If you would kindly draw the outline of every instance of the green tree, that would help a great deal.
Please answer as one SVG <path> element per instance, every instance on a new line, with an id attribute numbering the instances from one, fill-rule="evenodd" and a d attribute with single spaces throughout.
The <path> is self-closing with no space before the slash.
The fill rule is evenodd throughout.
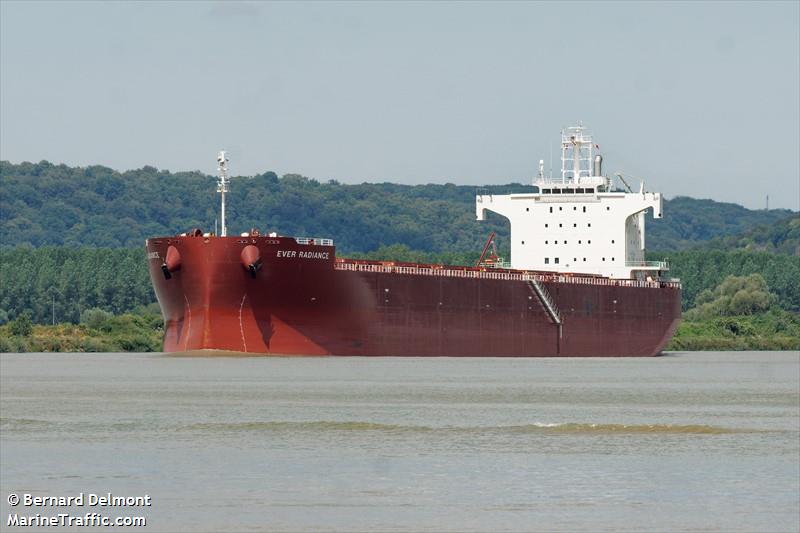
<path id="1" fill-rule="evenodd" d="M 759 274 L 752 274 L 748 276 L 729 276 L 712 291 L 707 289 L 701 292 L 697 297 L 698 306 L 686 313 L 686 319 L 706 319 L 717 316 L 727 316 L 750 315 L 767 311 L 777 301 L 777 297 L 771 293 L 764 278 Z"/>
<path id="2" fill-rule="evenodd" d="M 13 336 L 28 337 L 32 334 L 33 326 L 31 319 L 26 312 L 18 317 L 13 321 L 9 323 L 9 331 Z"/>
<path id="3" fill-rule="evenodd" d="M 113 316 L 111 313 L 97 308 L 93 308 L 83 311 L 81 314 L 80 323 L 92 329 L 100 330 L 106 325 Z"/>

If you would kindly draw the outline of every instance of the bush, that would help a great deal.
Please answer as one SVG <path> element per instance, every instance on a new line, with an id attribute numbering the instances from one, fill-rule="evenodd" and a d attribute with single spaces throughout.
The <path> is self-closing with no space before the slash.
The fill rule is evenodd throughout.
<path id="1" fill-rule="evenodd" d="M 689 311 L 685 315 L 688 320 L 707 319 L 713 317 L 750 315 L 765 312 L 777 301 L 777 297 L 770 292 L 766 282 L 761 275 L 756 273 L 748 276 L 729 276 L 713 290 L 703 290 L 696 298 L 697 307 Z"/>
<path id="2" fill-rule="evenodd" d="M 160 350 L 161 347 L 158 342 L 154 342 L 154 340 L 144 335 L 135 335 L 133 336 L 128 336 L 120 338 L 116 342 L 122 351 L 131 352 L 151 352 Z"/>
<path id="3" fill-rule="evenodd" d="M 104 328 L 113 316 L 111 313 L 98 308 L 93 308 L 83 311 L 81 314 L 80 320 L 82 324 L 91 329 L 100 330 Z"/>
<path id="4" fill-rule="evenodd" d="M 20 337 L 28 337 L 32 334 L 33 328 L 32 322 L 28 314 L 24 313 L 18 317 L 13 321 L 9 323 L 9 331 L 12 335 Z"/>
<path id="5" fill-rule="evenodd" d="M 114 351 L 113 348 L 106 343 L 99 339 L 89 337 L 82 340 L 80 346 L 80 351 L 87 352 L 109 352 Z"/>

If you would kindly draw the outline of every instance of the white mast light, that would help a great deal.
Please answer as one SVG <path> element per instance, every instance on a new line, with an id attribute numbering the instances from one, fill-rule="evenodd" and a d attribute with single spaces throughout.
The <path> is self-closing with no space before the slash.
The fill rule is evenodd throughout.
<path id="1" fill-rule="evenodd" d="M 229 180 L 227 170 L 227 163 L 229 160 L 225 150 L 219 152 L 217 157 L 218 165 L 218 173 L 217 192 L 221 193 L 221 231 L 220 235 L 224 237 L 227 236 L 226 217 L 225 193 L 229 192 Z"/>

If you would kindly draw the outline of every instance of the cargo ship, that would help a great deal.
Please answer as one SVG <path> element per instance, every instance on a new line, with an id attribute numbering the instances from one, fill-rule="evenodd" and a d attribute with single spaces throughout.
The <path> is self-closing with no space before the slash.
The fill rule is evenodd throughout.
<path id="1" fill-rule="evenodd" d="M 632 189 L 621 174 L 615 180 L 602 174 L 603 159 L 589 132 L 580 125 L 562 130 L 560 176 L 545 175 L 542 160 L 531 192 L 503 195 L 475 194 L 476 219 L 483 220 L 489 210 L 510 220 L 510 262 L 504 261 L 493 252 L 493 234 L 475 266 L 455 266 L 338 258 L 331 238 L 293 237 L 253 230 L 228 236 L 225 218 L 225 194 L 229 191 L 228 158 L 224 151 L 218 155 L 218 191 L 221 195 L 221 235 L 196 229 L 173 236 L 151 238 L 146 241 L 149 272 L 165 321 L 164 352 L 212 352 L 271 355 L 408 356 L 657 356 L 672 337 L 681 317 L 681 282 L 666 277 L 669 266 L 665 261 L 645 261 L 645 213 L 651 209 L 655 218 L 662 218 L 662 194 Z"/>

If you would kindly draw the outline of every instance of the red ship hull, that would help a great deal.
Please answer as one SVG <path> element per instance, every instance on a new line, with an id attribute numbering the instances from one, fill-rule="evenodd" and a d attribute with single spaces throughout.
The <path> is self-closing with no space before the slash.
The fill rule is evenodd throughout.
<path id="1" fill-rule="evenodd" d="M 164 352 L 215 350 L 274 355 L 427 356 L 649 356 L 658 355 L 670 339 L 681 319 L 680 286 L 675 283 L 620 281 L 599 278 L 477 268 L 371 262 L 335 259 L 335 247 L 300 243 L 288 237 L 179 237 L 149 239 L 146 245 L 152 282 L 165 319 Z M 556 321 L 533 290 L 532 277 L 549 293 L 560 315 Z"/>

